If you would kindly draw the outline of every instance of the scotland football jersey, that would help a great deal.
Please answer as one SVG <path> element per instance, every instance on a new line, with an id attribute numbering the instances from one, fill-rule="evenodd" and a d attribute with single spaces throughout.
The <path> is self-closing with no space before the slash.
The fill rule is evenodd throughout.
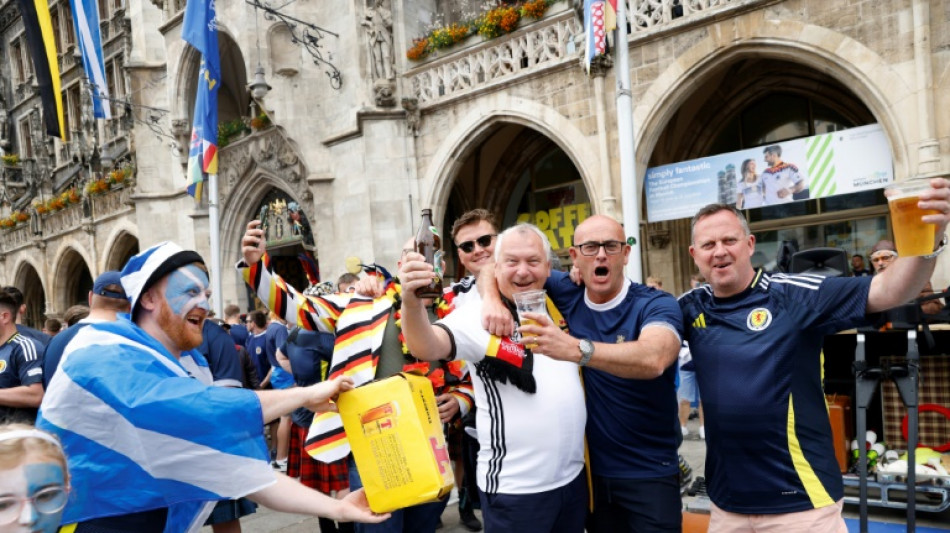
<path id="1" fill-rule="evenodd" d="M 715 504 L 726 511 L 745 514 L 771 514 L 801 511 L 830 505 L 843 497 L 842 479 L 834 453 L 830 424 L 823 393 L 821 354 L 824 335 L 867 323 L 865 314 L 871 278 L 826 278 L 815 275 L 767 274 L 759 270 L 749 288 L 734 297 L 716 298 L 708 285 L 690 291 L 679 299 L 705 412 L 707 454 L 706 475 L 710 497 Z"/>
<path id="2" fill-rule="evenodd" d="M 0 347 L 0 389 L 4 389 L 42 383 L 43 369 L 42 363 L 43 357 L 43 347 L 31 339 L 16 333 Z M 32 424 L 36 420 L 37 408 L 0 406 L 0 422 L 20 422 Z"/>

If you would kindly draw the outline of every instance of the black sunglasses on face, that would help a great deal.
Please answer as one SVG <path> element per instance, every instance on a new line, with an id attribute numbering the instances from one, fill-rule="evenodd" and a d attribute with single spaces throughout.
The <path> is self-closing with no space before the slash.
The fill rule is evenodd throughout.
<path id="1" fill-rule="evenodd" d="M 625 243 L 615 240 L 602 241 L 604 242 L 590 241 L 575 245 L 576 248 L 578 248 L 582 255 L 589 256 L 594 256 L 598 254 L 601 247 L 603 247 L 607 255 L 614 255 L 621 252 Z"/>
<path id="2" fill-rule="evenodd" d="M 486 248 L 489 246 L 496 235 L 494 234 L 487 234 L 476 238 L 478 239 L 462 242 L 457 245 L 459 249 L 466 253 L 473 253 L 476 244 L 482 248 Z"/>

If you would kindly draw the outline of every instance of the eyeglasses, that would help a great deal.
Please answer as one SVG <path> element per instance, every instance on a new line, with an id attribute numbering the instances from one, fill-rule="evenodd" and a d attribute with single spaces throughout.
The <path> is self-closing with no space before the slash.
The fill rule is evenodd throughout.
<path id="1" fill-rule="evenodd" d="M 463 242 L 457 245 L 459 249 L 466 253 L 473 253 L 476 244 L 484 249 L 491 245 L 492 241 L 497 234 L 487 234 L 481 236 L 476 239 Z"/>
<path id="2" fill-rule="evenodd" d="M 601 247 L 603 247 L 607 255 L 615 255 L 621 252 L 625 243 L 617 240 L 602 241 L 604 242 L 590 241 L 575 245 L 575 246 L 584 256 L 594 256 L 598 254 Z"/>
<path id="3" fill-rule="evenodd" d="M 875 252 L 875 253 L 871 255 L 870 259 L 872 262 L 887 261 L 892 260 L 896 258 L 898 254 L 896 252 L 888 251 Z"/>
<path id="4" fill-rule="evenodd" d="M 40 490 L 30 497 L 6 496 L 0 498 L 0 525 L 6 525 L 14 522 L 21 516 L 24 504 L 28 501 L 38 513 L 46 515 L 54 514 L 63 510 L 67 502 L 67 492 L 64 487 L 52 486 Z"/>

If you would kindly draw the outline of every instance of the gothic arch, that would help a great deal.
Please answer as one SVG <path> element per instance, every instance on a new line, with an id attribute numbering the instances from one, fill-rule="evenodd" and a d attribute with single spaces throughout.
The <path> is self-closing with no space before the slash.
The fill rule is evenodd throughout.
<path id="1" fill-rule="evenodd" d="M 40 266 L 31 258 L 23 258 L 14 269 L 13 286 L 19 288 L 23 294 L 26 307 L 26 312 L 22 323 L 41 330 L 46 315 L 50 310 L 47 300 L 47 292 L 40 273 Z"/>
<path id="2" fill-rule="evenodd" d="M 52 275 L 52 308 L 58 311 L 63 311 L 74 304 L 87 302 L 88 291 L 92 288 L 93 280 L 88 253 L 75 243 L 64 245 L 58 250 L 53 262 Z"/>
<path id="3" fill-rule="evenodd" d="M 240 46 L 231 34 L 219 21 L 218 34 L 222 78 L 219 93 L 219 122 L 246 115 L 250 98 L 246 90 L 248 65 Z M 189 132 L 193 115 L 195 97 L 197 89 L 197 76 L 200 65 L 201 57 L 197 50 L 188 45 L 183 45 L 182 52 L 178 62 L 177 76 L 174 84 L 175 90 L 173 104 L 176 117 L 187 117 Z"/>
<path id="4" fill-rule="evenodd" d="M 651 155 L 670 120 L 681 106 L 712 76 L 725 66 L 743 57 L 774 58 L 820 70 L 849 88 L 869 109 L 886 133 L 890 142 L 897 177 L 913 175 L 907 150 L 908 133 L 903 130 L 897 115 L 916 112 L 912 87 L 875 52 L 849 37 L 826 28 L 788 20 L 772 20 L 760 25 L 735 25 L 737 29 L 751 31 L 737 41 L 731 32 L 709 32 L 707 37 L 680 55 L 677 60 L 663 71 L 639 99 L 633 113 L 637 132 L 637 194 L 642 194 L 643 176 Z M 780 25 L 783 37 L 777 37 L 771 30 Z"/>
<path id="5" fill-rule="evenodd" d="M 434 220 L 440 220 L 444 217 L 450 194 L 462 163 L 498 125 L 507 123 L 523 125 L 536 131 L 553 141 L 571 160 L 577 169 L 588 192 L 596 213 L 600 204 L 600 196 L 603 192 L 597 183 L 601 163 L 593 140 L 584 135 L 572 122 L 552 108 L 540 103 L 505 94 L 498 94 L 479 102 L 479 106 L 457 121 L 433 156 L 425 176 L 429 189 L 424 195 L 422 205 L 432 205 L 434 210 Z"/>
<path id="6" fill-rule="evenodd" d="M 99 273 L 112 270 L 120 271 L 129 258 L 140 251 L 139 240 L 135 233 L 135 228 L 130 224 L 123 224 L 121 227 L 115 228 L 109 236 L 106 247 L 102 254 L 103 258 L 103 263 Z"/>
<path id="7" fill-rule="evenodd" d="M 219 156 L 221 211 L 220 225 L 222 238 L 222 257 L 240 257 L 241 253 L 239 244 L 247 223 L 257 217 L 256 207 L 269 190 L 276 188 L 285 192 L 299 204 L 310 221 L 316 221 L 312 195 L 307 183 L 308 172 L 300 152 L 279 126 L 255 133 L 228 146 Z"/>

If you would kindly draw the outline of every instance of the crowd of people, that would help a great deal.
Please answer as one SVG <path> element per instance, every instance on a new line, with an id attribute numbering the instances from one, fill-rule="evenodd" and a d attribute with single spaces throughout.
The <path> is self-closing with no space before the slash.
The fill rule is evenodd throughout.
<path id="1" fill-rule="evenodd" d="M 412 369 L 430 375 L 456 475 L 461 524 L 473 530 L 562 532 L 681 531 L 679 445 L 687 433 L 685 421 L 691 406 L 701 405 L 700 437 L 707 442 L 706 478 L 713 509 L 709 531 L 846 530 L 841 514 L 843 491 L 822 391 L 820 354 L 823 335 L 868 323 L 876 314 L 932 292 L 929 281 L 950 217 L 950 181 L 934 178 L 920 205 L 938 212 L 922 220 L 935 226 L 934 255 L 899 258 L 889 242 L 878 243 L 871 254 L 874 276 L 863 275 L 863 264 L 853 257 L 854 276 L 833 278 L 764 272 L 751 266 L 756 240 L 741 212 L 726 204 L 707 205 L 693 217 L 690 253 L 699 273 L 679 299 L 664 291 L 659 277 L 641 285 L 626 278 L 623 270 L 631 254 L 622 225 L 605 215 L 592 215 L 575 228 L 570 274 L 553 267 L 550 242 L 539 228 L 524 222 L 500 231 L 490 212 L 478 208 L 459 217 L 450 232 L 466 275 L 433 300 L 416 297 L 416 289 L 430 284 L 438 271 L 406 240 L 393 277 L 383 268 L 298 292 L 273 271 L 258 220 L 248 224 L 237 269 L 268 309 L 247 312 L 228 305 L 221 320 L 210 316 L 208 272 L 200 255 L 166 241 L 135 255 L 120 272 L 104 272 L 95 281 L 85 310 L 71 311 L 67 328 L 51 337 L 16 323 L 24 308 L 20 291 L 0 290 L 0 413 L 10 424 L 0 428 L 0 526 L 15 523 L 28 531 L 123 532 L 184 532 L 210 524 L 216 532 L 240 531 L 240 519 L 260 504 L 277 510 L 319 516 L 321 531 L 430 532 L 439 528 L 446 498 L 378 515 L 371 511 L 332 398 L 364 383 Z M 513 302 L 518 292 L 546 290 L 545 312 L 519 314 Z"/>

